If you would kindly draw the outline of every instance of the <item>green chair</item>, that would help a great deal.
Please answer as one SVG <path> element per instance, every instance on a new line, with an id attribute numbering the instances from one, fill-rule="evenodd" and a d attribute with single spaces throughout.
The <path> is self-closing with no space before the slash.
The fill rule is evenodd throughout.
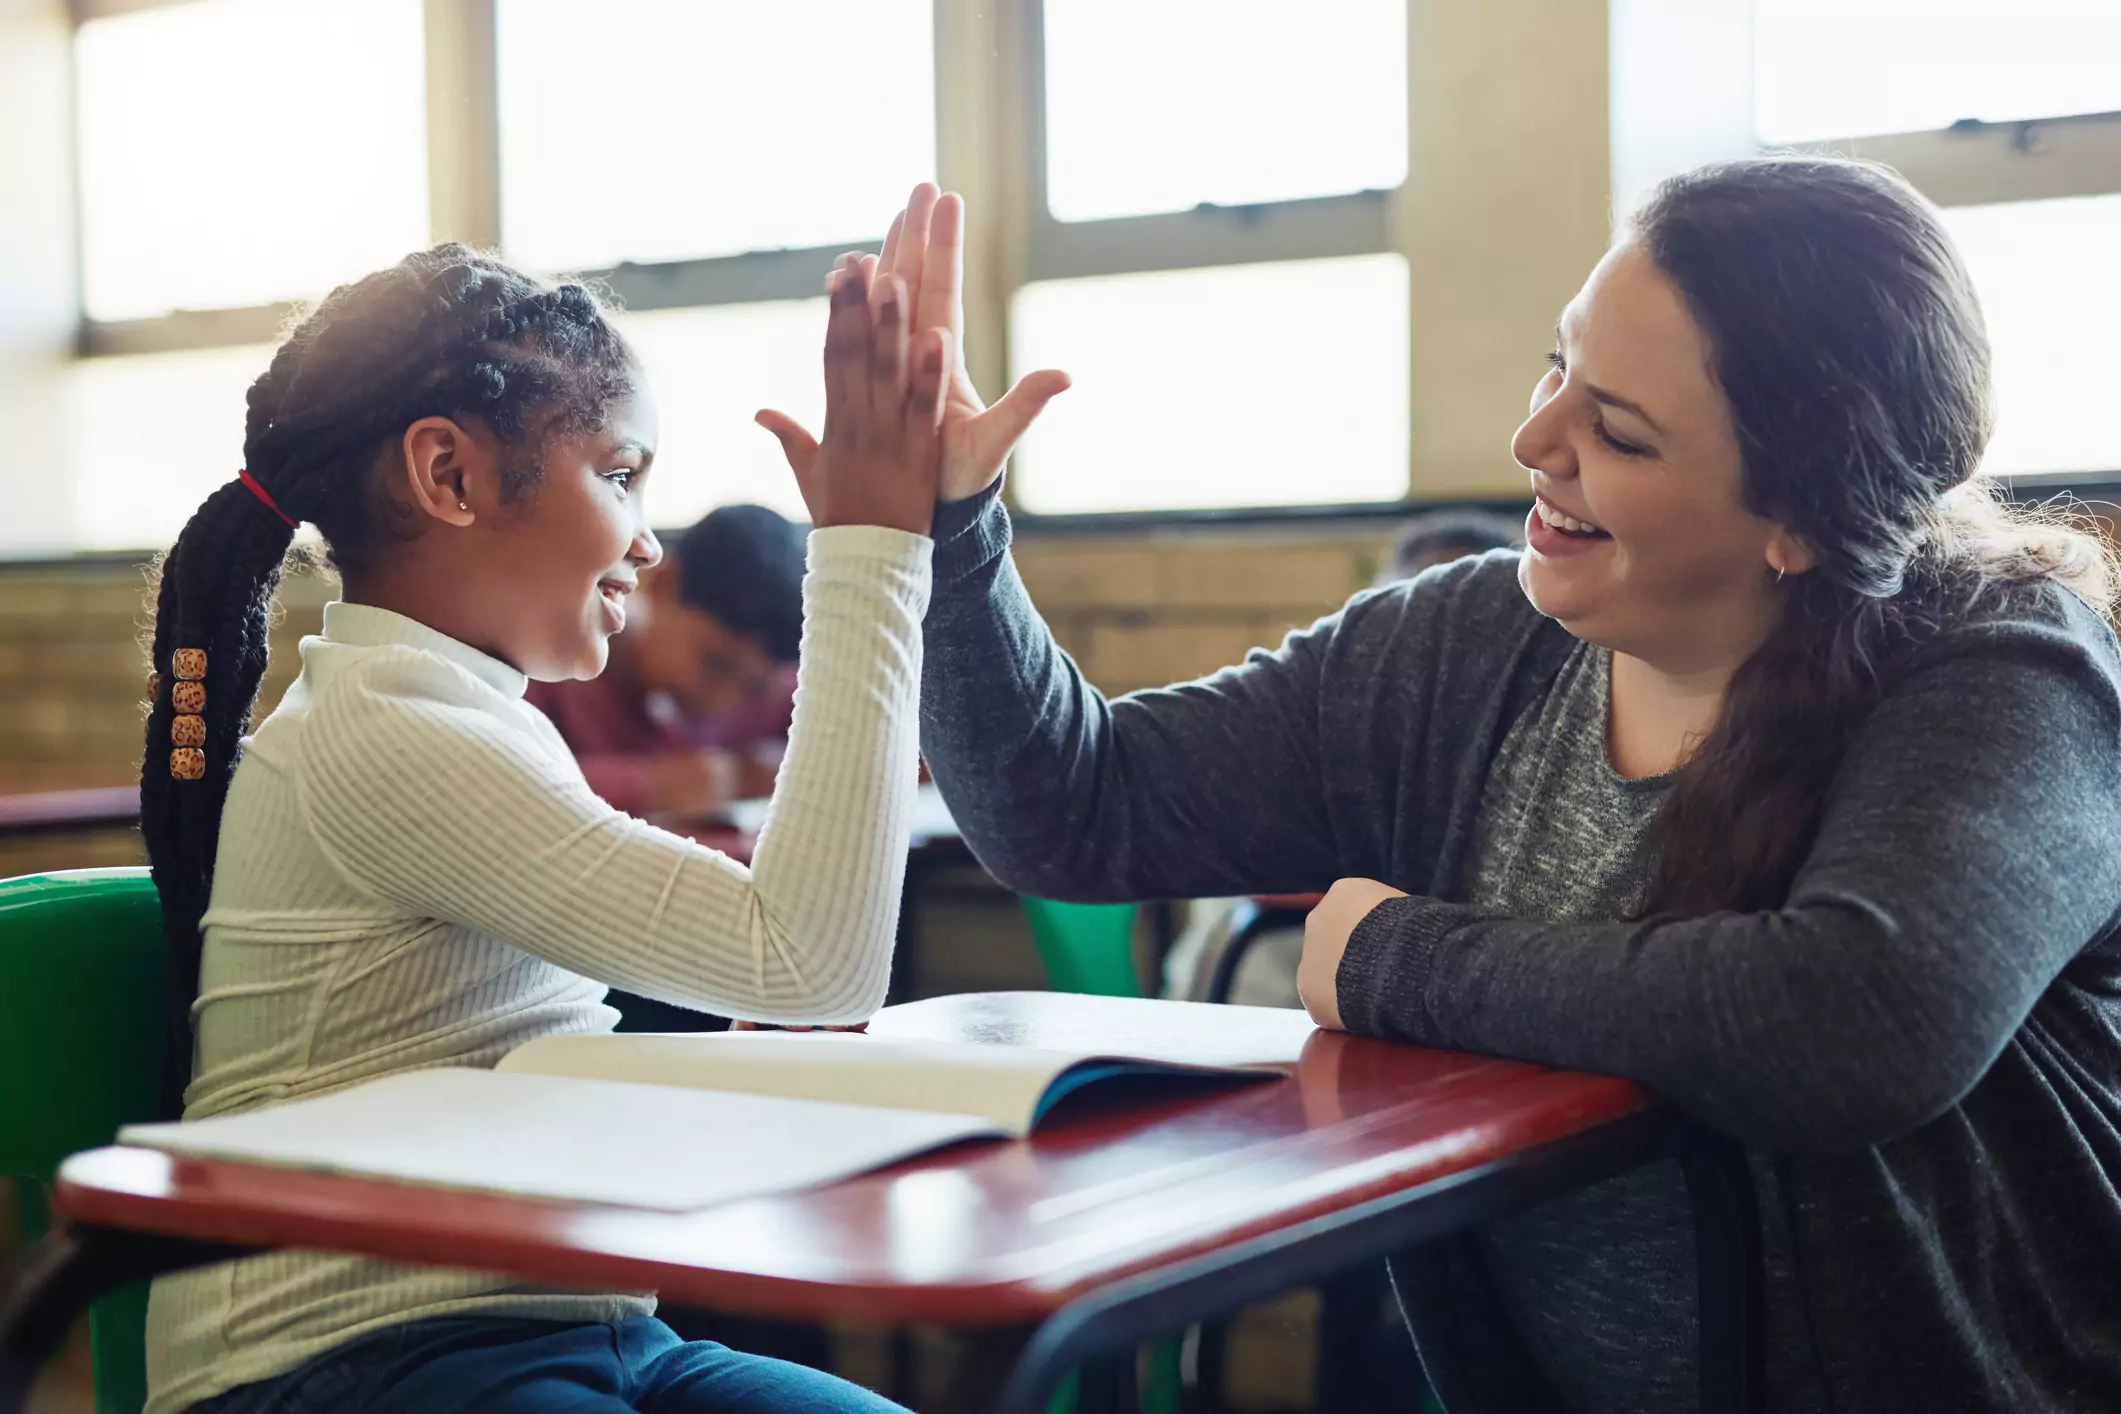
<path id="1" fill-rule="evenodd" d="M 1056 991 L 1097 995 L 1139 997 L 1142 991 L 1134 957 L 1133 940 L 1138 908 L 1136 904 L 1085 904 L 1026 897 L 1021 900 L 1050 986 Z M 1142 1414 L 1176 1414 L 1182 1399 L 1178 1339 L 1165 1337 L 1148 1346 L 1148 1388 L 1141 1402 Z M 1073 1376 L 1049 1406 L 1049 1414 L 1070 1414 L 1078 1405 L 1078 1382 Z"/>
<path id="2" fill-rule="evenodd" d="M 1134 998 L 1143 995 L 1133 955 L 1133 936 L 1138 904 L 1083 904 L 1026 897 L 1022 900 L 1039 954 L 1053 991 Z"/>
<path id="3" fill-rule="evenodd" d="M 146 868 L 107 868 L 58 872 L 0 881 L 0 1173 L 17 1177 L 24 1237 L 34 1237 L 47 1225 L 42 1190 L 69 1153 L 110 1143 L 121 1124 L 156 1118 L 164 1028 L 165 956 L 159 901 Z M 143 1284 L 115 1292 L 91 1308 L 91 1339 L 96 1414 L 136 1414 L 145 1401 L 144 1332 L 147 1287 Z"/>

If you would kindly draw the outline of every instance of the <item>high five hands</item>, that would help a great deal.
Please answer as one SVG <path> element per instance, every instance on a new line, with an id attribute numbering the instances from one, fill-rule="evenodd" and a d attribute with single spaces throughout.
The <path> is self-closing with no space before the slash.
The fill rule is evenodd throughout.
<path id="1" fill-rule="evenodd" d="M 981 401 L 962 359 L 964 218 L 963 198 L 924 182 L 915 188 L 907 206 L 893 221 L 879 256 L 844 257 L 834 273 L 834 320 L 842 323 L 840 303 L 852 278 L 868 291 L 871 312 L 867 328 L 882 329 L 884 299 L 899 290 L 912 319 L 906 337 L 919 373 L 939 342 L 946 365 L 940 408 L 940 467 L 935 500 L 959 501 L 977 494 L 994 482 L 1017 442 L 1050 399 L 1070 386 L 1067 375 L 1052 369 L 1029 373 L 990 409 Z M 827 350 L 828 412 L 823 445 L 789 415 L 771 409 L 758 412 L 756 421 L 776 436 L 808 499 L 819 456 L 833 454 L 836 428 L 831 407 L 834 353 L 829 332 Z M 926 518 L 919 525 L 900 528 L 927 530 Z"/>
<path id="2" fill-rule="evenodd" d="M 877 525 L 926 535 L 938 497 L 943 389 L 955 358 L 946 329 L 910 334 L 911 302 L 903 282 L 886 274 L 872 280 L 858 255 L 843 256 L 827 281 L 830 309 L 824 352 L 826 415 L 822 445 L 803 434 L 808 455 L 789 458 L 815 527 Z"/>

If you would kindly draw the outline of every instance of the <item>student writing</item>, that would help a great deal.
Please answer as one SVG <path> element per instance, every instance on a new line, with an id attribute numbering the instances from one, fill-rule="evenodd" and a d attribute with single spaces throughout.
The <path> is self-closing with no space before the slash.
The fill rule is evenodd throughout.
<path id="1" fill-rule="evenodd" d="M 705 817 L 731 801 L 769 794 L 791 716 L 802 611 L 803 537 L 784 517 L 764 506 L 734 505 L 716 509 L 667 547 L 664 562 L 641 575 L 640 591 L 630 603 L 628 629 L 612 639 L 608 669 L 594 679 L 532 683 L 526 698 L 554 721 L 595 791 L 615 807 L 640 816 Z"/>

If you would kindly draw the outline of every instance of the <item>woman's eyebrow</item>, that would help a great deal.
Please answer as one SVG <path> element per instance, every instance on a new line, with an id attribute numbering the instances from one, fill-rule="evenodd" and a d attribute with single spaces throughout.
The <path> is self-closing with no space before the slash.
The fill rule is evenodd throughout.
<path id="1" fill-rule="evenodd" d="M 638 452 L 641 456 L 644 469 L 654 458 L 654 450 L 638 439 L 627 438 L 616 443 L 612 450 L 614 454 L 630 452 Z"/>
<path id="2" fill-rule="evenodd" d="M 1638 404 L 1596 385 L 1585 384 L 1585 391 L 1600 404 L 1625 410 L 1638 418 L 1659 435 L 1664 435 L 1664 428 Z M 1568 342 L 1564 332 L 1563 321 L 1557 321 L 1555 328 L 1556 348 L 1566 348 Z"/>
<path id="3" fill-rule="evenodd" d="M 1654 432 L 1663 435 L 1664 429 L 1637 403 L 1595 385 L 1585 384 L 1585 391 L 1600 404 L 1621 409 L 1630 413 L 1641 420 Z"/>

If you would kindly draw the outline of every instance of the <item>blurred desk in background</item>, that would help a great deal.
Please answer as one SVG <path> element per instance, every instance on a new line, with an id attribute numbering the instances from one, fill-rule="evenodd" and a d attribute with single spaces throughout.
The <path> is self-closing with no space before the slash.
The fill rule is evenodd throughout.
<path id="1" fill-rule="evenodd" d="M 137 825 L 140 809 L 139 788 L 130 785 L 0 796 L 0 837 L 11 838 L 32 834 L 75 831 L 97 827 Z"/>
<path id="2" fill-rule="evenodd" d="M 136 784 L 0 795 L 0 878 L 61 869 L 145 864 L 145 851 L 138 834 L 139 794 Z"/>
<path id="3" fill-rule="evenodd" d="M 920 978 L 918 939 L 919 906 L 926 873 L 935 867 L 973 864 L 974 860 L 936 786 L 927 783 L 919 788 L 914 807 L 908 859 L 897 933 L 899 943 L 893 969 L 890 1000 L 895 1003 L 917 997 Z M 683 829 L 686 836 L 748 864 L 766 820 L 770 799 L 733 802 L 719 822 Z"/>

